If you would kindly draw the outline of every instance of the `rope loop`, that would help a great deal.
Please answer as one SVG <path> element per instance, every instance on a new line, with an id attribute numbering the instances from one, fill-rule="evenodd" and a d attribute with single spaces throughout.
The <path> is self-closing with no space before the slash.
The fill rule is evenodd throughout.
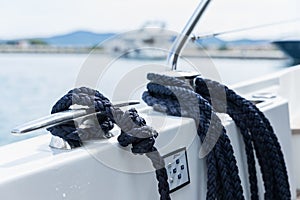
<path id="1" fill-rule="evenodd" d="M 151 106 L 158 111 L 163 111 L 170 115 L 190 117 L 195 120 L 199 137 L 202 144 L 202 152 L 207 155 L 206 157 L 207 169 L 207 191 L 206 198 L 209 200 L 215 200 L 216 198 L 227 199 L 244 199 L 243 195 L 243 191 L 238 173 L 238 169 L 231 144 L 225 129 L 221 123 L 221 121 L 214 111 L 209 102 L 200 95 L 192 90 L 192 88 L 183 81 L 175 78 L 157 74 L 149 74 L 148 77 L 150 81 L 147 86 L 147 91 L 143 93 L 143 100 L 150 106 Z"/>
<path id="2" fill-rule="evenodd" d="M 266 200 L 277 199 L 291 199 L 290 189 L 287 171 L 282 151 L 276 135 L 269 121 L 259 109 L 251 102 L 240 96 L 227 87 L 217 82 L 199 77 L 197 77 L 195 81 L 196 85 L 195 91 L 201 95 L 209 101 L 211 101 L 211 97 L 210 93 L 220 90 L 220 88 L 224 89 L 227 101 L 226 107 L 226 112 L 235 122 L 240 129 L 245 145 L 245 150 L 247 157 L 249 178 L 251 194 L 251 199 L 258 199 L 258 193 L 256 171 L 255 165 L 254 150 L 261 170 L 264 183 L 265 192 L 264 196 Z M 219 96 L 214 94 L 214 101 L 218 102 L 218 105 L 224 104 Z M 216 107 L 217 111 L 223 112 Z"/>
<path id="3" fill-rule="evenodd" d="M 96 119 L 98 123 L 98 126 L 91 126 L 87 128 L 82 128 L 79 126 L 75 126 L 75 122 L 70 122 L 51 127 L 47 129 L 49 131 L 54 135 L 62 138 L 68 142 L 72 148 L 83 146 L 83 140 L 98 137 L 104 133 L 108 133 L 114 126 L 114 124 L 118 125 L 121 129 L 121 133 L 118 137 L 119 144 L 124 147 L 132 144 L 132 153 L 137 154 L 144 154 L 151 160 L 156 173 L 156 177 L 158 181 L 158 189 L 161 200 L 170 200 L 168 180 L 167 172 L 165 168 L 164 160 L 154 146 L 156 137 L 159 135 L 153 128 L 146 125 L 146 120 L 140 117 L 135 109 L 131 109 L 125 112 L 124 112 L 119 108 L 115 108 L 108 99 L 98 91 L 85 87 L 81 87 L 69 91 L 69 92 L 56 102 L 52 109 L 51 114 L 67 110 L 71 108 L 71 106 L 80 106 L 85 108 L 90 112 L 102 112 L 96 115 Z"/>

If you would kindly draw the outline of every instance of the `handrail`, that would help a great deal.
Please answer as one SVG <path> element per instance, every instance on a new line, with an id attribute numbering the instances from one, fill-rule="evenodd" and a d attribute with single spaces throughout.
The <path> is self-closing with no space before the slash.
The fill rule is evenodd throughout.
<path id="1" fill-rule="evenodd" d="M 167 60 L 169 66 L 170 65 L 173 71 L 177 69 L 177 64 L 179 56 L 182 50 L 187 43 L 194 28 L 203 14 L 207 7 L 211 1 L 212 0 L 202 0 L 187 23 L 182 31 L 180 35 L 178 35 L 172 46 Z"/>

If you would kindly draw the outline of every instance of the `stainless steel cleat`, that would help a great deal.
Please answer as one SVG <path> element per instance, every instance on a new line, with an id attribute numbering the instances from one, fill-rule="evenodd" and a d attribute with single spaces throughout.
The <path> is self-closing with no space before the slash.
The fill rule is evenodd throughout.
<path id="1" fill-rule="evenodd" d="M 52 127 L 59 124 L 68 122 L 73 120 L 77 120 L 77 121 L 90 115 L 99 114 L 102 112 L 91 113 L 87 111 L 88 110 L 81 108 L 83 109 L 73 109 L 53 114 L 34 120 L 16 127 L 10 131 L 14 134 L 22 134 L 30 132 L 39 129 Z M 139 104 L 140 102 L 136 100 L 131 100 L 133 101 L 121 102 L 119 102 L 112 105 L 115 107 L 125 107 L 127 106 Z"/>
<path id="2" fill-rule="evenodd" d="M 35 130 L 52 127 L 60 124 L 65 123 L 72 121 L 79 127 L 88 127 L 96 125 L 95 118 L 96 114 L 101 114 L 101 112 L 91 112 L 86 109 L 82 108 L 77 109 L 72 109 L 65 111 L 49 115 L 26 123 L 16 127 L 10 132 L 17 135 L 25 134 Z M 56 136 L 52 136 L 49 146 L 53 148 L 60 149 L 70 150 L 71 148 L 67 141 L 61 138 Z M 114 103 L 113 106 L 119 108 L 139 104 L 140 102 L 136 100 L 121 102 Z M 103 138 L 108 138 L 112 137 L 112 134 L 108 133 L 103 135 Z"/>

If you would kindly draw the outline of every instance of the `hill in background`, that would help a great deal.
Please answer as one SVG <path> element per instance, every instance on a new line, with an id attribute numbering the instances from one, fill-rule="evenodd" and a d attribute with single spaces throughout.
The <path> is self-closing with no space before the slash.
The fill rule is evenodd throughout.
<path id="1" fill-rule="evenodd" d="M 47 44 L 57 46 L 75 46 L 79 47 L 81 46 L 85 47 L 89 46 L 94 46 L 114 36 L 116 34 L 114 33 L 96 33 L 84 31 L 78 31 L 72 33 L 45 38 L 38 38 L 46 42 Z"/>
<path id="2" fill-rule="evenodd" d="M 70 33 L 59 35 L 51 37 L 31 38 L 23 38 L 11 40 L 0 40 L 0 44 L 18 44 L 22 42 L 26 41 L 32 45 L 31 41 L 38 41 L 45 44 L 53 46 L 64 47 L 68 46 L 77 47 L 91 47 L 95 46 L 104 41 L 116 35 L 115 33 L 96 33 L 85 31 L 78 31 Z"/>
<path id="3" fill-rule="evenodd" d="M 0 44 L 6 44 L 17 45 L 24 41 L 29 43 L 29 45 L 41 44 L 45 44 L 53 46 L 62 47 L 93 47 L 106 40 L 114 36 L 118 33 L 97 33 L 86 31 L 77 31 L 71 33 L 59 35 L 51 37 L 31 38 L 23 38 L 12 40 L 0 40 Z M 257 45 L 269 43 L 267 40 L 259 40 L 243 39 L 228 41 L 223 40 L 215 37 L 200 39 L 196 42 L 205 47 L 213 46 L 216 47 L 232 46 L 247 45 Z"/>

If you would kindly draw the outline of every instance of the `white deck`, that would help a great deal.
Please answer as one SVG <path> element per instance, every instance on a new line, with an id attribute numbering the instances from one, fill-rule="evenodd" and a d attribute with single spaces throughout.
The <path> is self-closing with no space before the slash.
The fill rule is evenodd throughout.
<path id="1" fill-rule="evenodd" d="M 0 152 L 0 199 L 18 200 L 23 199 L 39 200 L 68 199 L 76 200 L 87 199 L 108 199 L 112 200 L 127 199 L 137 199 L 150 200 L 159 199 L 155 177 L 150 161 L 144 157 L 132 155 L 128 149 L 120 148 L 117 143 L 116 137 L 106 140 L 90 142 L 84 147 L 68 151 L 51 149 L 48 145 L 50 140 L 50 134 L 42 136 L 1 147 Z M 295 131 L 292 137 L 290 126 L 297 131 L 299 127 L 297 122 L 300 105 L 296 102 L 300 95 L 296 92 L 296 88 L 300 83 L 300 67 L 287 69 L 287 70 L 254 82 L 250 82 L 235 86 L 236 91 L 246 97 L 251 98 L 253 94 L 264 92 L 275 93 L 277 98 L 269 99 L 258 105 L 270 120 L 282 146 L 289 174 L 293 199 L 296 198 L 296 187 L 300 187 L 300 159 L 295 156 L 300 147 L 300 135 Z M 194 123 L 192 119 L 165 116 L 154 111 L 150 108 L 145 107 L 139 111 L 149 124 L 159 131 L 160 135 L 157 140 L 157 146 L 162 155 L 166 154 L 182 147 L 187 147 L 191 183 L 172 194 L 172 200 L 193 199 L 205 199 L 206 181 L 206 168 L 204 159 L 199 159 L 198 155 L 200 145 L 197 137 Z M 225 117 L 223 121 L 234 148 L 246 197 L 250 198 L 247 170 L 243 143 L 237 128 L 231 120 Z M 260 183 L 260 194 L 264 193 Z M 117 135 L 117 128 L 113 133 Z"/>

